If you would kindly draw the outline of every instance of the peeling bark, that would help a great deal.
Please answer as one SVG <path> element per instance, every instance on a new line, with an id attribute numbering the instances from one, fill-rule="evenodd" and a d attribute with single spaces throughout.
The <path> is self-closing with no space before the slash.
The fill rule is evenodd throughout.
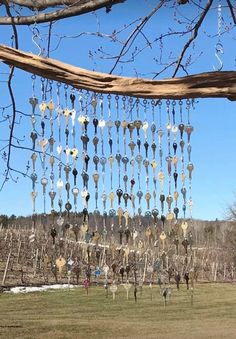
<path id="1" fill-rule="evenodd" d="M 49 58 L 41 57 L 2 45 L 0 45 L 0 58 L 4 63 L 14 66 L 30 73 L 73 86 L 75 88 L 89 90 L 100 93 L 107 93 L 137 97 L 158 99 L 159 98 L 170 99 L 193 98 L 217 98 L 224 97 L 232 100 L 236 100 L 236 71 L 214 72 L 202 73 L 180 78 L 176 78 L 161 80 L 152 80 L 137 78 L 132 78 L 100 73 L 87 70 L 77 67 Z"/>

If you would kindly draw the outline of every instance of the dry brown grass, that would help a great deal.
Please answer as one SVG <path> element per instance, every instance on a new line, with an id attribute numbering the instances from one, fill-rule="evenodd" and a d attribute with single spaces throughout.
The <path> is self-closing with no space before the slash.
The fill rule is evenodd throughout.
<path id="1" fill-rule="evenodd" d="M 111 294 L 106 299 L 103 287 L 91 287 L 88 297 L 82 287 L 75 290 L 46 292 L 15 295 L 9 294 L 2 294 L 0 298 L 0 338 L 9 339 L 9 338 L 40 339 L 47 338 L 51 339 L 116 338 L 129 338 L 192 339 L 200 339 L 209 338 L 220 339 L 224 338 L 231 339 L 236 338 L 236 284 L 203 284 L 195 286 L 193 307 L 190 301 L 190 292 L 186 291 L 184 285 L 178 293 L 173 287 L 171 299 L 165 308 L 158 287 L 152 287 L 152 300 L 150 287 L 144 287 L 142 296 L 138 295 L 138 301 L 136 305 L 133 298 L 133 290 L 130 291 L 130 299 L 126 300 L 126 294 L 123 286 L 119 287 L 116 300 L 112 300 Z"/>

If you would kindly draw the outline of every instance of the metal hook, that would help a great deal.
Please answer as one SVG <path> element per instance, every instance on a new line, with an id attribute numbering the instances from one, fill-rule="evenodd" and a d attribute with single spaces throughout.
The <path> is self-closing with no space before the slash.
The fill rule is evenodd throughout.
<path id="1" fill-rule="evenodd" d="M 38 40 L 43 41 L 41 37 L 40 38 L 40 33 L 37 27 L 34 27 L 33 30 L 32 42 L 36 45 L 39 50 L 38 56 L 42 56 L 43 52 L 43 48 L 41 47 L 37 41 Z"/>
<path id="2" fill-rule="evenodd" d="M 223 46 L 221 43 L 217 43 L 215 47 L 215 56 L 219 62 L 220 65 L 217 69 L 214 65 L 213 68 L 214 70 L 221 71 L 223 67 L 223 61 L 221 59 L 220 54 L 223 54 L 224 53 Z"/>

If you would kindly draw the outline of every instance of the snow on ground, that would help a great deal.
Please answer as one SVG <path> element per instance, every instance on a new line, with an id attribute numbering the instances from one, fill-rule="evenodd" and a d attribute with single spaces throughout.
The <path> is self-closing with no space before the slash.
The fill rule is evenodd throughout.
<path id="1" fill-rule="evenodd" d="M 50 290 L 67 289 L 76 288 L 81 287 L 77 285 L 59 284 L 55 284 L 53 285 L 43 285 L 39 287 L 21 286 L 10 288 L 10 290 L 5 292 L 6 293 L 12 293 L 16 294 L 20 293 L 39 292 Z"/>

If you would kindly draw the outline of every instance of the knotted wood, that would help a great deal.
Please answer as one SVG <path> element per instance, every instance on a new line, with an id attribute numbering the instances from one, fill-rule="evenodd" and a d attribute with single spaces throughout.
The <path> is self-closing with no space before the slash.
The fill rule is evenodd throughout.
<path id="1" fill-rule="evenodd" d="M 106 93 L 145 98 L 164 99 L 199 98 L 227 98 L 231 100 L 236 100 L 236 71 L 212 72 L 202 73 L 179 78 L 175 78 L 160 80 L 151 80 L 139 78 L 123 77 L 114 75 L 95 72 L 70 65 L 50 58 L 46 58 L 2 45 L 0 45 L 0 58 L 4 63 L 11 65 L 30 73 L 56 81 L 70 85 L 75 88 L 89 90 L 99 93 Z"/>

